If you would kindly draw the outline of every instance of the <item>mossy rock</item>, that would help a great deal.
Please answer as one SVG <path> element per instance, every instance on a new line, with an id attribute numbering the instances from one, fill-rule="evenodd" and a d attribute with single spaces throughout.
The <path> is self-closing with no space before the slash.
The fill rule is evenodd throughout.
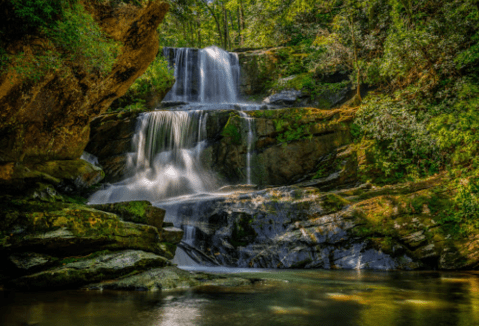
<path id="1" fill-rule="evenodd" d="M 152 268 L 163 267 L 170 264 L 168 259 L 151 253 L 135 250 L 126 250 L 128 251 L 110 252 L 106 252 L 65 263 L 60 267 L 25 276 L 9 281 L 5 287 L 26 290 L 49 290 L 63 288 L 74 288 L 94 282 L 115 278 L 129 274 L 133 272 L 137 273 Z"/>
<path id="2" fill-rule="evenodd" d="M 237 113 L 231 113 L 229 118 L 221 134 L 224 137 L 231 143 L 236 145 L 240 145 L 242 137 L 241 136 L 241 123 L 240 118 Z"/>
<path id="3" fill-rule="evenodd" d="M 333 193 L 329 193 L 331 194 L 326 194 L 322 199 L 322 204 L 321 206 L 327 211 L 333 213 L 337 212 L 341 210 L 345 207 L 350 204 L 350 202 L 342 197 Z"/>
<path id="4" fill-rule="evenodd" d="M 57 255 L 69 255 L 82 254 L 105 249 L 137 249 L 155 253 L 173 259 L 175 247 L 161 242 L 161 235 L 157 228 L 152 226 L 122 221 L 117 215 L 88 207 L 84 205 L 67 203 L 48 203 L 13 199 L 7 203 L 3 203 L 2 220 L 0 224 L 0 251 L 18 252 L 28 250 Z"/>
<path id="5" fill-rule="evenodd" d="M 151 205 L 151 203 L 147 201 L 132 201 L 128 202 L 122 202 L 110 204 L 92 205 L 90 207 L 103 211 L 110 212 L 115 214 L 119 216 L 122 220 L 127 221 L 154 226 L 160 231 L 162 230 L 164 217 L 165 217 L 165 210 Z"/>

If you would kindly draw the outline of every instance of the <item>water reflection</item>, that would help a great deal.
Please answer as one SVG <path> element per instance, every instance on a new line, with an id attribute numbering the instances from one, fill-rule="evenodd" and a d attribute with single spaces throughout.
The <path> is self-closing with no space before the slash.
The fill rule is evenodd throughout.
<path id="1" fill-rule="evenodd" d="M 269 280 L 265 283 L 258 282 L 253 285 L 233 288 L 201 287 L 194 290 L 157 293 L 133 292 L 91 292 L 74 291 L 31 293 L 0 292 L 0 325 L 135 325 L 150 326 L 199 325 L 360 325 L 368 326 L 377 325 L 409 326 L 422 325 L 479 325 L 479 279 L 477 273 L 441 273 L 431 272 L 409 273 L 393 273 L 362 271 L 256 271 L 234 270 L 238 275 Z"/>

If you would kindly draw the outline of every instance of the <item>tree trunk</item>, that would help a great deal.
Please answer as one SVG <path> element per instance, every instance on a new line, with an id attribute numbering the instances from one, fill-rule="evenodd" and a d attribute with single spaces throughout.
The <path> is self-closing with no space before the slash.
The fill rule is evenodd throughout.
<path id="1" fill-rule="evenodd" d="M 224 4 L 222 1 L 222 8 L 224 17 L 223 21 L 224 25 L 224 38 L 225 50 L 228 50 L 228 43 L 229 35 L 228 26 L 227 15 Z"/>
<path id="2" fill-rule="evenodd" d="M 234 21 L 232 17 L 231 11 L 228 11 L 228 13 L 231 25 L 231 29 L 234 30 Z M 230 37 L 230 43 L 231 49 L 235 46 L 232 46 L 237 44 L 237 42 L 232 42 Z M 232 35 L 228 36 L 231 37 L 231 36 Z M 235 41 L 237 40 L 232 40 Z"/>
<path id="3" fill-rule="evenodd" d="M 243 38 L 241 22 L 241 11 L 239 7 L 238 8 L 237 12 L 238 24 L 238 28 L 239 46 L 242 47 L 243 45 Z"/>
<path id="4" fill-rule="evenodd" d="M 352 15 L 348 18 L 348 20 L 350 27 L 351 34 L 353 45 L 354 60 L 353 67 L 356 66 L 357 72 L 357 88 L 356 95 L 358 96 L 359 100 L 363 100 L 361 99 L 360 90 L 360 83 L 361 79 L 360 70 L 358 59 L 357 48 L 356 40 L 354 32 L 354 21 Z"/>
<path id="5" fill-rule="evenodd" d="M 197 31 L 198 43 L 198 47 L 201 48 L 202 48 L 201 30 L 201 24 L 199 18 L 197 21 Z"/>

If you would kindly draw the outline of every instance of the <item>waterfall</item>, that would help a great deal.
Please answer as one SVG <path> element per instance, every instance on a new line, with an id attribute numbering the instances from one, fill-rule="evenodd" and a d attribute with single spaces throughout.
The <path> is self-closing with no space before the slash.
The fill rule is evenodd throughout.
<path id="1" fill-rule="evenodd" d="M 168 101 L 193 102 L 195 104 L 170 110 L 142 113 L 138 119 L 136 132 L 134 136 L 132 152 L 128 154 L 128 178 L 94 194 L 90 199 L 90 203 L 101 203 L 134 200 L 147 200 L 155 202 L 174 197 L 206 193 L 217 189 L 218 183 L 212 175 L 201 166 L 201 152 L 206 145 L 206 124 L 208 117 L 208 111 L 219 109 L 239 109 L 247 127 L 246 182 L 251 185 L 251 163 L 253 136 L 252 119 L 241 110 L 256 110 L 261 106 L 242 103 L 237 103 L 240 72 L 238 56 L 213 46 L 202 49 L 179 48 L 164 48 L 163 54 L 167 59 L 170 66 L 174 67 L 176 83 L 164 99 Z"/>
<path id="2" fill-rule="evenodd" d="M 198 110 L 194 111 L 162 111 L 152 112 L 140 115 L 137 124 L 137 131 L 133 139 L 133 151 L 129 158 L 129 169 L 133 176 L 96 193 L 90 198 L 89 203 L 103 203 L 136 200 L 147 200 L 155 202 L 171 197 L 208 192 L 214 190 L 217 186 L 214 177 L 204 170 L 199 159 L 201 151 L 205 145 L 207 112 Z"/>
<path id="3" fill-rule="evenodd" d="M 179 48 L 164 48 L 163 54 L 169 62 L 170 66 L 175 68 L 175 77 L 176 81 L 173 87 L 163 101 L 197 102 L 204 103 L 236 103 L 239 83 L 239 62 L 237 54 L 229 53 L 214 46 L 203 49 Z"/>
<path id="4" fill-rule="evenodd" d="M 90 197 L 89 203 L 96 204 L 138 200 L 147 200 L 167 210 L 165 221 L 173 222 L 175 226 L 184 230 L 184 238 L 178 246 L 174 262 L 183 265 L 196 265 L 198 261 L 217 264 L 216 260 L 210 258 L 195 247 L 203 231 L 197 223 L 202 218 L 196 213 L 202 211 L 205 198 L 215 198 L 219 194 L 211 193 L 219 188 L 219 184 L 213 174 L 202 167 L 202 150 L 208 145 L 207 129 L 208 111 L 221 109 L 238 110 L 242 121 L 242 134 L 246 146 L 245 169 L 246 183 L 252 184 L 252 158 L 254 139 L 254 119 L 242 111 L 257 110 L 263 107 L 256 104 L 238 103 L 239 78 L 240 76 L 238 56 L 214 47 L 209 47 L 201 50 L 186 48 L 164 48 L 163 53 L 174 70 L 176 82 L 163 101 L 182 102 L 191 102 L 186 105 L 178 106 L 174 109 L 143 113 L 139 115 L 135 134 L 132 140 L 132 150 L 127 157 L 129 172 L 126 179 L 97 192 Z M 199 204 L 188 217 L 190 221 L 178 217 L 178 210 L 185 201 L 191 201 Z"/>

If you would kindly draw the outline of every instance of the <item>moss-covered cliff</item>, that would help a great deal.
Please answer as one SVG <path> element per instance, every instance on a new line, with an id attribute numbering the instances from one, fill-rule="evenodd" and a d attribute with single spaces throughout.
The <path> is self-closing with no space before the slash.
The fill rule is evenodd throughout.
<path id="1" fill-rule="evenodd" d="M 106 73 L 91 71 L 80 62 L 64 61 L 59 65 L 47 70 L 37 81 L 33 81 L 27 72 L 17 69 L 21 62 L 11 59 L 7 65 L 2 67 L 0 78 L 0 165 L 2 177 L 11 177 L 11 173 L 2 166 L 9 163 L 73 159 L 79 158 L 88 141 L 90 129 L 89 124 L 92 119 L 105 111 L 114 100 L 124 94 L 132 83 L 144 72 L 158 53 L 158 39 L 156 29 L 169 8 L 167 3 L 156 1 L 150 1 L 140 6 L 124 3 L 120 6 L 114 6 L 113 2 L 96 2 L 85 1 L 80 2 L 98 25 L 107 38 L 119 44 L 119 52 L 110 71 Z M 24 58 L 22 62 L 37 62 L 36 58 L 60 51 L 46 36 L 40 33 L 34 37 L 26 34 L 20 38 L 9 42 L 4 50 L 8 58 L 15 58 L 22 54 Z"/>

